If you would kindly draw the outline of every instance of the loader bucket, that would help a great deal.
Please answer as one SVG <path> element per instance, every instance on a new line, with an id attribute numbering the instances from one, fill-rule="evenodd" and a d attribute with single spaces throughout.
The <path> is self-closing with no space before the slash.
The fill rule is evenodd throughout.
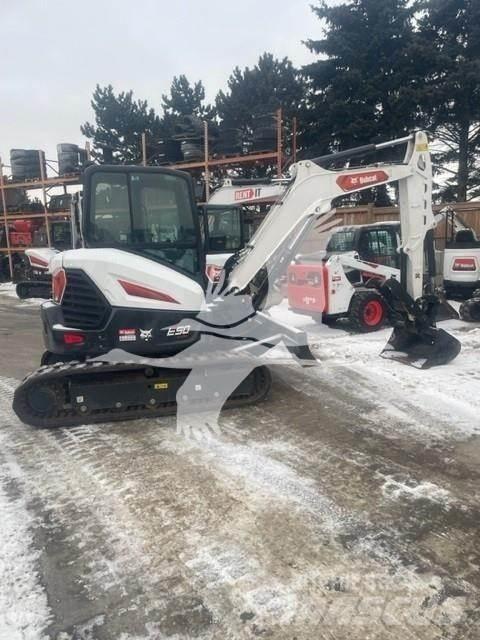
<path id="1" fill-rule="evenodd" d="M 461 349 L 461 343 L 454 337 L 444 330 L 432 326 L 422 332 L 412 332 L 402 328 L 396 327 L 381 354 L 382 358 L 398 361 L 420 369 L 425 369 L 449 363 L 457 356 Z"/>

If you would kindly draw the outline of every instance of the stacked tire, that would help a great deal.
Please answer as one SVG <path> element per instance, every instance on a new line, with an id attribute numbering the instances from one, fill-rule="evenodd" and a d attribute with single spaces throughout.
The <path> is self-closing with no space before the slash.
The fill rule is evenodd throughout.
<path id="1" fill-rule="evenodd" d="M 42 175 L 46 175 L 45 155 L 43 151 L 22 149 L 10 149 L 10 157 L 11 171 L 13 180 L 23 180 L 38 179 L 42 177 Z"/>
<path id="2" fill-rule="evenodd" d="M 267 151 L 271 151 L 276 148 L 277 140 L 277 125 L 275 116 L 272 114 L 267 115 L 257 116 L 254 120 L 252 130 L 252 151 L 258 152 Z"/>
<path id="3" fill-rule="evenodd" d="M 180 142 L 177 140 L 169 139 L 164 141 L 165 149 L 165 154 L 167 162 L 175 163 L 181 161 L 183 157 L 182 155 Z"/>
<path id="4" fill-rule="evenodd" d="M 204 156 L 204 151 L 201 144 L 201 141 L 191 140 L 183 140 L 181 143 L 181 151 L 183 160 L 188 161 L 192 161 L 203 160 Z"/>
<path id="5" fill-rule="evenodd" d="M 86 158 L 84 150 L 79 148 L 77 144 L 63 143 L 57 145 L 57 154 L 59 175 L 62 176 L 79 173 L 85 163 Z"/>
<path id="6" fill-rule="evenodd" d="M 178 139 L 200 139 L 203 137 L 204 127 L 202 120 L 193 114 L 191 115 L 187 115 L 181 116 L 179 120 L 175 125 L 174 129 L 175 137 Z"/>
<path id="7" fill-rule="evenodd" d="M 188 161 L 204 160 L 204 148 L 205 136 L 204 123 L 200 117 L 193 115 L 182 115 L 174 126 L 174 134 L 172 137 L 172 142 L 177 142 L 180 146 L 182 159 Z M 214 122 L 210 122 L 208 127 L 209 145 L 209 150 L 215 150 L 219 135 L 219 131 L 217 126 Z M 171 161 L 171 158 L 167 158 Z"/>
<path id="8" fill-rule="evenodd" d="M 220 125 L 218 139 L 214 148 L 216 153 L 220 155 L 240 155 L 243 151 L 243 139 L 242 132 L 239 128 L 229 127 L 223 123 Z"/>

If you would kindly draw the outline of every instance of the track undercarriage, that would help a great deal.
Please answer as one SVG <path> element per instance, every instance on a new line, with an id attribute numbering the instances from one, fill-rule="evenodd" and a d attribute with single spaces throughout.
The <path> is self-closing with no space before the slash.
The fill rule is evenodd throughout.
<path id="1" fill-rule="evenodd" d="M 106 362 L 101 359 L 45 365 L 26 377 L 15 393 L 13 407 L 19 418 L 25 423 L 38 427 L 68 427 L 85 424 L 159 417 L 175 414 L 178 408 L 177 397 L 179 390 L 183 410 L 187 407 L 190 413 L 233 408 L 259 402 L 265 398 L 271 386 L 271 374 L 266 366 L 252 367 L 251 360 L 240 361 L 223 356 L 221 362 L 216 362 L 213 353 L 208 363 L 200 364 L 198 359 L 188 367 L 188 358 L 183 359 L 183 369 L 155 367 L 148 363 L 122 362 Z M 225 389 L 225 379 L 246 376 L 233 390 L 224 404 L 218 389 Z M 193 375 L 192 381 L 187 380 Z"/>

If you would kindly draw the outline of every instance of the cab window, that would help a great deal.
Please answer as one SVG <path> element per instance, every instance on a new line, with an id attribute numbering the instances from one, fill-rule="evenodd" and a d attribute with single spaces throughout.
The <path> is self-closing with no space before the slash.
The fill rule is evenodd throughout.
<path id="1" fill-rule="evenodd" d="M 399 256 L 397 252 L 397 238 L 395 230 L 385 229 L 372 229 L 362 232 L 359 243 L 358 251 L 361 259 L 391 267 L 398 268 L 399 260 Z"/>
<path id="2" fill-rule="evenodd" d="M 99 171 L 93 175 L 91 192 L 88 231 L 88 241 L 91 246 L 116 247 L 132 250 L 173 264 L 190 272 L 196 272 L 199 268 L 198 243 L 197 234 L 187 181 L 181 177 L 169 174 L 133 172 L 129 173 Z"/>

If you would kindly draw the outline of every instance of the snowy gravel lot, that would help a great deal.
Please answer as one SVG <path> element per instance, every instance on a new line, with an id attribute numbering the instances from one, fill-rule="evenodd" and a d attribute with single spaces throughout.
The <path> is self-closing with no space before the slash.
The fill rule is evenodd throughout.
<path id="1" fill-rule="evenodd" d="M 442 324 L 462 341 L 462 354 L 449 366 L 421 372 L 377 357 L 390 332 L 386 330 L 363 337 L 320 326 L 281 307 L 272 313 L 307 330 L 321 365 L 303 370 L 295 366 L 274 366 L 274 389 L 268 401 L 251 409 L 225 412 L 219 430 L 193 439 L 176 433 L 174 418 L 44 431 L 21 425 L 11 410 L 12 393 L 19 379 L 40 360 L 41 346 L 37 301 L 19 302 L 7 286 L 0 289 L 0 338 L 3 356 L 0 383 L 0 640 L 149 640 L 274 638 L 280 640 L 475 639 L 480 637 L 480 465 L 480 327 L 452 321 Z"/>

